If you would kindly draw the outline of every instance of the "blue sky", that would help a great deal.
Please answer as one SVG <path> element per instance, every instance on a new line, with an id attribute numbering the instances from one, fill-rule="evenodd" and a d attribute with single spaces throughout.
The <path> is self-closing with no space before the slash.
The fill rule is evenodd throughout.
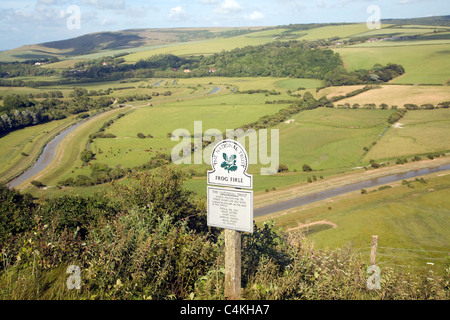
<path id="1" fill-rule="evenodd" d="M 0 44 L 0 50 L 12 49 L 24 45 L 71 38 L 89 33 L 103 31 L 114 31 L 135 28 L 200 27 L 224 27 L 269 26 L 302 23 L 327 22 L 366 22 L 371 14 L 366 11 L 370 5 L 379 6 L 381 18 L 405 18 L 444 15 L 450 15 L 450 0 L 444 0 L 169 0 L 165 1 L 119 0 L 0 0 L 0 33 L 2 37 Z"/>

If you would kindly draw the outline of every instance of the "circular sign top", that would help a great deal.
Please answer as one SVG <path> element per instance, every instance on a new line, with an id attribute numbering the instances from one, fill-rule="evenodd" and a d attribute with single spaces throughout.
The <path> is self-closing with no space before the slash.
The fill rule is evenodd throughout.
<path id="1" fill-rule="evenodd" d="M 219 142 L 214 148 L 211 155 L 211 159 L 212 171 L 208 171 L 208 184 L 219 185 L 242 188 L 252 188 L 252 176 L 247 174 L 248 164 L 248 156 L 244 147 L 238 142 L 234 140 L 228 139 Z"/>

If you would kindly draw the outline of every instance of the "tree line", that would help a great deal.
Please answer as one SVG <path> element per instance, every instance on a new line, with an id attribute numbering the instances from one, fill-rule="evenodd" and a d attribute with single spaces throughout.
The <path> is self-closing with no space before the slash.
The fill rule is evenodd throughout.
<path id="1" fill-rule="evenodd" d="M 3 73 L 0 81 L 0 85 L 29 86 L 42 86 L 59 84 L 80 83 L 87 81 L 109 81 L 127 78 L 140 78 L 163 77 L 178 78 L 215 76 L 238 77 L 285 77 L 323 79 L 326 86 L 354 85 L 359 84 L 373 84 L 386 82 L 405 73 L 404 67 L 397 64 L 390 64 L 386 66 L 376 65 L 370 70 L 347 71 L 339 54 L 327 48 L 330 44 L 328 40 L 308 41 L 276 41 L 261 45 L 243 47 L 206 56 L 202 55 L 197 56 L 181 57 L 171 54 L 163 54 L 140 60 L 134 64 L 125 62 L 124 57 L 104 57 L 76 63 L 74 69 L 61 71 L 62 79 L 54 81 L 27 81 L 14 79 L 19 73 L 10 72 L 21 66 L 25 69 L 29 68 L 38 69 L 46 75 L 50 72 L 56 72 L 56 70 L 40 68 L 21 63 L 1 65 L 9 74 Z"/>
<path id="2" fill-rule="evenodd" d="M 8 133 L 18 129 L 51 121 L 62 119 L 72 114 L 78 114 L 92 110 L 96 110 L 109 107 L 114 103 L 113 99 L 108 96 L 102 96 L 98 98 L 92 98 L 82 90 L 74 90 L 71 101 L 66 101 L 62 99 L 54 98 L 48 98 L 39 101 L 33 99 L 29 99 L 27 95 L 9 95 L 4 98 L 3 102 L 3 106 L 0 110 L 0 135 Z"/>
<path id="3" fill-rule="evenodd" d="M 325 83 L 325 87 L 334 86 L 338 86 L 353 85 L 373 83 L 374 84 L 380 83 L 387 82 L 405 73 L 405 69 L 401 65 L 395 64 L 389 64 L 385 66 L 379 65 L 381 64 L 377 64 L 370 70 L 363 69 L 352 71 L 347 71 L 342 65 L 330 71 L 325 75 L 323 79 Z"/>
<path id="4" fill-rule="evenodd" d="M 101 79 L 105 81 L 122 78 L 170 77 L 174 78 L 216 76 L 237 77 L 285 77 L 323 79 L 326 87 L 334 86 L 383 83 L 402 75 L 405 71 L 401 65 L 391 64 L 384 66 L 377 64 L 369 70 L 364 69 L 353 71 L 347 71 L 344 66 L 340 55 L 329 49 L 319 41 L 277 41 L 257 46 L 248 46 L 218 53 L 207 56 L 199 56 L 181 57 L 171 54 L 156 55 L 132 64 L 123 64 L 123 58 L 101 58 L 78 63 L 77 69 L 64 71 L 62 77 L 69 79 Z"/>

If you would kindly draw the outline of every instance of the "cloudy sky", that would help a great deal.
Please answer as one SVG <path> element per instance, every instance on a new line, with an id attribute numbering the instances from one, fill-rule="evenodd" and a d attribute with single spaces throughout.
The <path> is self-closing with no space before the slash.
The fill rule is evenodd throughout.
<path id="1" fill-rule="evenodd" d="M 268 26 L 301 23 L 326 22 L 366 22 L 374 12 L 367 12 L 370 5 L 378 6 L 381 18 L 408 18 L 450 14 L 450 0 L 444 0 L 163 0 L 159 1 L 143 0 L 0 0 L 0 50 L 12 49 L 24 45 L 71 38 L 92 32 L 105 31 L 114 31 L 135 28 L 198 27 L 216 27 Z"/>

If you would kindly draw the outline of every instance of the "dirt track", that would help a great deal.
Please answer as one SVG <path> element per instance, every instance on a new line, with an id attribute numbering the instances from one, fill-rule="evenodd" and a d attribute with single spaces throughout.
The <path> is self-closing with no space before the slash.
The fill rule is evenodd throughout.
<path id="1" fill-rule="evenodd" d="M 330 221 L 324 220 L 319 220 L 321 221 L 310 222 L 312 223 L 303 224 L 299 222 L 297 227 L 287 229 L 288 232 L 291 231 L 297 230 L 309 227 L 316 225 L 322 225 L 324 224 L 332 226 L 332 228 L 336 228 L 338 227 L 337 224 L 334 223 Z"/>

